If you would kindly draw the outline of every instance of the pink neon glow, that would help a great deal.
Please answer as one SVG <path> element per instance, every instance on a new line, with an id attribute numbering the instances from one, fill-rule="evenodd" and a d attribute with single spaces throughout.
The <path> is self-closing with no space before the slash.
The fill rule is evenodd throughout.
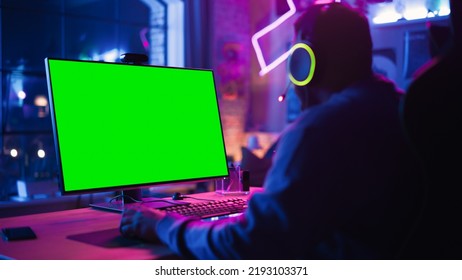
<path id="1" fill-rule="evenodd" d="M 147 38 L 147 34 L 149 30 L 148 28 L 143 28 L 139 33 L 140 39 L 144 48 L 147 50 L 149 49 L 149 42 Z"/>
<path id="2" fill-rule="evenodd" d="M 293 0 L 286 0 L 289 7 L 289 11 L 284 14 L 275 21 L 261 30 L 256 33 L 252 36 L 252 43 L 261 69 L 258 75 L 262 76 L 266 74 L 275 68 L 284 61 L 288 58 L 290 50 L 289 50 L 267 65 L 260 46 L 257 40 L 270 32 L 275 29 L 292 16 L 296 13 L 296 8 Z"/>
<path id="3" fill-rule="evenodd" d="M 334 0 L 336 1 L 330 0 L 316 0 L 314 4 L 326 4 L 334 2 L 342 2 L 339 0 Z"/>

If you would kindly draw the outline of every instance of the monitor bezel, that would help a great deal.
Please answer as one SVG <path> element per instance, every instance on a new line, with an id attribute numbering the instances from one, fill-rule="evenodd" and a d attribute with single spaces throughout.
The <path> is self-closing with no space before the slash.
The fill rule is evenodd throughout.
<path id="1" fill-rule="evenodd" d="M 60 58 L 52 57 L 45 57 L 44 61 L 45 65 L 48 94 L 50 112 L 54 144 L 58 171 L 57 176 L 59 190 L 62 195 L 67 195 L 88 194 L 106 192 L 132 190 L 144 188 L 155 187 L 170 185 L 174 186 L 183 183 L 190 183 L 192 184 L 230 176 L 228 168 L 225 168 L 226 172 L 215 176 L 200 177 L 192 179 L 185 179 L 156 182 L 143 183 L 126 185 L 117 185 L 105 187 L 74 190 L 67 190 L 65 184 L 63 177 L 63 170 L 61 160 L 58 125 L 57 127 L 54 105 L 53 91 L 50 74 L 49 63 L 50 60 L 92 63 L 109 64 L 116 64 L 126 66 L 165 68 L 181 69 L 203 71 L 211 72 L 215 90 L 215 98 L 218 112 L 220 129 L 224 152 L 224 162 L 227 166 L 227 154 L 223 130 L 220 106 L 217 93 L 217 88 L 213 69 L 196 68 L 186 67 L 167 66 L 143 64 L 136 64 L 117 62 L 96 61 Z"/>

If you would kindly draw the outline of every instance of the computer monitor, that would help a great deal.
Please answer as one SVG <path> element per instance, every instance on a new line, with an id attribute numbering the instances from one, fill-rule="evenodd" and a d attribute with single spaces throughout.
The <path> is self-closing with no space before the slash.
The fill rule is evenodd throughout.
<path id="1" fill-rule="evenodd" d="M 54 138 L 58 165 L 60 190 L 63 195 L 72 194 L 98 192 L 114 190 L 126 190 L 162 184 L 209 179 L 228 176 L 228 166 L 213 72 L 212 70 L 102 62 L 47 58 L 45 61 Z"/>

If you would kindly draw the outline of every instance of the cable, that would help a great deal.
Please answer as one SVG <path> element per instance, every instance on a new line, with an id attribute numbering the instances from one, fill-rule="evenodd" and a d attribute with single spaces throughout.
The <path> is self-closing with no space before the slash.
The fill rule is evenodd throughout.
<path id="1" fill-rule="evenodd" d="M 178 203 L 162 199 L 143 200 L 138 200 L 128 195 L 125 195 L 121 194 L 115 196 L 109 200 L 109 203 L 113 203 L 113 201 L 117 199 L 122 198 L 122 199 L 127 198 L 134 202 L 142 204 L 146 203 L 155 202 L 163 202 L 175 205 L 184 205 L 184 203 Z"/>
<path id="2" fill-rule="evenodd" d="M 156 202 L 163 202 L 175 205 L 186 205 L 183 203 L 178 203 L 167 200 L 159 199 L 155 199 L 151 200 L 141 201 L 141 204 L 145 203 Z"/>
<path id="3" fill-rule="evenodd" d="M 111 203 L 115 200 L 119 199 L 120 198 L 124 199 L 127 198 L 134 202 L 136 202 L 140 203 L 144 201 L 137 200 L 134 198 L 128 195 L 120 194 L 118 195 L 117 195 L 113 197 L 109 200 L 109 203 Z"/>
<path id="4" fill-rule="evenodd" d="M 190 196 L 182 195 L 181 193 L 177 192 L 175 192 L 172 196 L 172 200 L 183 200 L 184 198 L 188 198 L 192 199 L 208 201 L 214 201 L 216 200 L 210 199 L 198 198 Z"/>

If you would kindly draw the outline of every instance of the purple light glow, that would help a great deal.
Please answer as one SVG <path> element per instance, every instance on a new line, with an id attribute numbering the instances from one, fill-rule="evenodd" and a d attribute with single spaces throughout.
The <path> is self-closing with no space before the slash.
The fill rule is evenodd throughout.
<path id="1" fill-rule="evenodd" d="M 146 49 L 144 50 L 148 50 L 149 48 L 149 42 L 147 36 L 147 34 L 149 30 L 148 28 L 144 28 L 139 32 L 139 36 L 143 46 Z"/>
<path id="2" fill-rule="evenodd" d="M 291 51 L 289 50 L 267 65 L 260 46 L 258 42 L 258 39 L 271 32 L 296 13 L 296 7 L 293 0 L 286 0 L 289 7 L 289 11 L 284 14 L 275 21 L 261 30 L 256 33 L 252 36 L 252 44 L 256 53 L 257 59 L 259 63 L 261 69 L 258 75 L 262 76 L 266 74 L 275 68 L 280 64 L 287 59 Z"/>

